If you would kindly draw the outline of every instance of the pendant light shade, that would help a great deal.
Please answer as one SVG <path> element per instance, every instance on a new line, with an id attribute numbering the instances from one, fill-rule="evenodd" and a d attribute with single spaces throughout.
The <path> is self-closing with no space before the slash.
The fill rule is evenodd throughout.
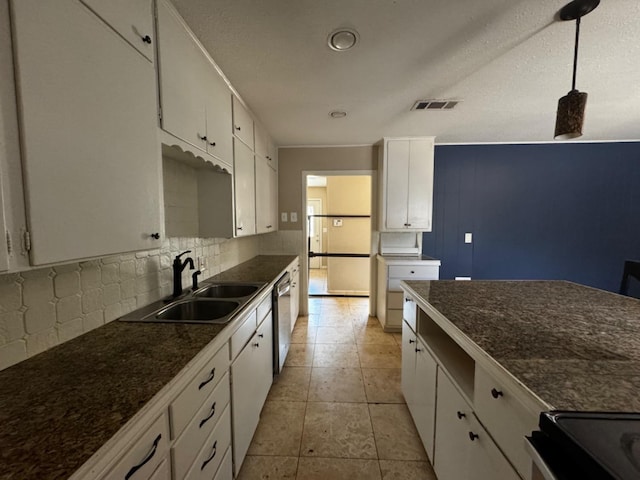
<path id="1" fill-rule="evenodd" d="M 587 99 L 587 93 L 571 90 L 568 94 L 559 100 L 558 105 L 554 138 L 558 140 L 567 140 L 579 137 L 581 136 L 584 122 L 584 116 Z"/>
<path id="2" fill-rule="evenodd" d="M 579 92 L 576 88 L 576 78 L 579 38 L 580 26 L 580 21 L 581 17 L 589 13 L 599 5 L 600 0 L 574 0 L 561 9 L 559 13 L 559 18 L 564 21 L 569 20 L 576 20 L 576 27 L 573 68 L 572 88 L 570 92 L 559 100 L 558 105 L 554 138 L 558 140 L 567 140 L 580 137 L 582 134 L 587 97 L 587 93 Z"/>

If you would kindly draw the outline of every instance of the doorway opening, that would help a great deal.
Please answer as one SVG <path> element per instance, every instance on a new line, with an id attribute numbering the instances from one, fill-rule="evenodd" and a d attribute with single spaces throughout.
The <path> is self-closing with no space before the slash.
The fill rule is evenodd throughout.
<path id="1" fill-rule="evenodd" d="M 370 292 L 371 259 L 371 233 L 372 184 L 370 175 L 307 175 L 306 180 L 306 235 L 308 255 L 308 293 L 309 297 L 328 296 L 351 297 L 368 297 Z"/>

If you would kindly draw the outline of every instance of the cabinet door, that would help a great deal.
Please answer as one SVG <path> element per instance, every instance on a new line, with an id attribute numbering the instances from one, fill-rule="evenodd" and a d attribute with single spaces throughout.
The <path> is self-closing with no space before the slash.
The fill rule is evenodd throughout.
<path id="1" fill-rule="evenodd" d="M 253 152 L 254 149 L 254 139 L 253 120 L 249 113 L 238 99 L 233 95 L 233 131 L 234 135 L 247 145 Z"/>
<path id="2" fill-rule="evenodd" d="M 469 437 L 470 443 L 468 469 L 467 478 L 472 478 L 475 480 L 520 480 L 520 477 L 502 454 L 496 445 L 488 434 L 473 415 L 469 418 Z"/>
<path id="3" fill-rule="evenodd" d="M 268 134 L 264 128 L 256 122 L 254 123 L 255 143 L 255 151 L 256 155 L 260 156 L 268 160 L 270 144 L 270 140 Z"/>
<path id="4" fill-rule="evenodd" d="M 261 372 L 259 365 L 261 349 L 255 344 L 260 344 L 256 333 L 231 365 L 232 385 L 232 416 L 233 438 L 233 451 L 235 471 L 236 476 L 239 472 L 252 438 L 259 421 L 259 416 L 262 406 L 259 401 L 262 389 L 260 380 Z"/>
<path id="5" fill-rule="evenodd" d="M 160 211 L 160 154 L 157 133 L 155 79 L 153 64 L 141 56 L 85 6 L 74 0 L 43 2 L 36 0 L 20 0 L 13 3 L 16 58 L 27 205 L 32 247 L 31 262 L 37 265 L 158 247 L 162 241 L 151 238 L 151 234 L 161 232 Z"/>
<path id="6" fill-rule="evenodd" d="M 440 370 L 437 376 L 437 402 L 434 453 L 433 466 L 439 480 L 447 480 L 476 479 L 475 475 L 467 476 L 471 442 L 469 436 L 471 429 L 469 421 L 473 416 L 472 410 L 456 389 L 447 376 Z"/>
<path id="7" fill-rule="evenodd" d="M 416 335 L 405 320 L 402 323 L 402 346 L 401 353 L 402 357 L 401 370 L 401 388 L 408 407 L 412 415 L 415 419 L 415 403 L 414 399 L 415 393 L 416 351 Z"/>
<path id="8" fill-rule="evenodd" d="M 409 140 L 389 140 L 387 145 L 385 171 L 386 175 L 386 181 L 385 190 L 386 194 L 385 227 L 389 229 L 404 229 L 409 227 L 407 217 L 410 146 Z"/>
<path id="9" fill-rule="evenodd" d="M 206 89 L 204 93 L 206 116 L 206 120 L 207 152 L 225 163 L 231 168 L 233 164 L 233 153 L 232 134 L 229 129 L 232 121 L 231 93 L 227 85 L 212 65 L 205 59 L 207 64 L 206 75 Z"/>
<path id="10" fill-rule="evenodd" d="M 153 13 L 152 0 L 81 0 L 88 6 L 135 48 L 149 60 L 153 62 Z"/>
<path id="11" fill-rule="evenodd" d="M 277 174 L 269 165 L 268 160 L 262 157 L 255 156 L 256 178 L 256 225 L 257 233 L 267 233 L 276 231 L 277 201 L 276 195 L 277 193 Z"/>
<path id="12" fill-rule="evenodd" d="M 257 399 L 260 406 L 259 410 L 260 412 L 273 382 L 273 322 L 271 312 L 257 330 L 257 349 L 258 363 L 256 366 L 260 384 L 260 393 Z"/>
<path id="13" fill-rule="evenodd" d="M 254 156 L 252 151 L 243 143 L 234 138 L 234 166 L 235 204 L 236 236 L 244 236 L 256 234 L 255 190 Z"/>
<path id="14" fill-rule="evenodd" d="M 431 231 L 431 226 L 433 191 L 433 150 L 434 146 L 433 139 L 422 139 L 418 140 L 411 140 L 409 144 L 409 149 L 407 214 L 406 215 L 408 228 L 426 231 Z"/>
<path id="15" fill-rule="evenodd" d="M 162 128 L 201 150 L 206 151 L 206 124 L 203 79 L 207 74 L 208 61 L 180 16 L 168 2 L 162 0 L 158 2 L 157 13 L 159 50 L 159 78 L 162 115 Z"/>
<path id="16" fill-rule="evenodd" d="M 414 412 L 413 416 L 416 427 L 421 438 L 427 454 L 430 460 L 433 460 L 433 453 L 435 422 L 436 394 L 436 382 L 437 364 L 426 349 L 420 340 L 417 340 L 416 354 L 414 402 Z"/>

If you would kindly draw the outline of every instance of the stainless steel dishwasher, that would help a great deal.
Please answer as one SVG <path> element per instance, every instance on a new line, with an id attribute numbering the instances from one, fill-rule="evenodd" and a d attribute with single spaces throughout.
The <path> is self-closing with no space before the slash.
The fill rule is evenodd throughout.
<path id="1" fill-rule="evenodd" d="M 273 365 L 274 375 L 278 375 L 283 367 L 289 349 L 291 338 L 291 316 L 290 275 L 287 271 L 276 283 L 273 290 L 273 340 Z"/>

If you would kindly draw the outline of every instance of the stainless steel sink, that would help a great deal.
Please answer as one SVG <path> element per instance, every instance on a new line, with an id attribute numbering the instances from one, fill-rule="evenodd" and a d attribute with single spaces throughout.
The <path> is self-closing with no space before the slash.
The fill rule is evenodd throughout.
<path id="1" fill-rule="evenodd" d="M 241 298 L 250 296 L 257 292 L 261 288 L 263 284 L 254 284 L 238 283 L 236 284 L 226 283 L 224 284 L 212 284 L 204 287 L 198 290 L 194 293 L 194 297 L 219 298 L 225 299 L 230 298 Z"/>
<path id="2" fill-rule="evenodd" d="M 123 316 L 118 320 L 129 322 L 174 323 L 224 324 L 229 322 L 233 316 L 261 290 L 265 283 L 243 283 L 237 282 L 219 283 L 204 283 L 202 287 L 194 292 L 190 293 L 167 304 L 167 300 L 155 302 Z"/>
<path id="3" fill-rule="evenodd" d="M 214 323 L 218 324 L 228 322 L 235 311 L 241 306 L 241 302 L 234 300 L 216 300 L 191 298 L 174 303 L 155 313 L 145 318 L 144 321 L 174 322 L 187 323 Z"/>

